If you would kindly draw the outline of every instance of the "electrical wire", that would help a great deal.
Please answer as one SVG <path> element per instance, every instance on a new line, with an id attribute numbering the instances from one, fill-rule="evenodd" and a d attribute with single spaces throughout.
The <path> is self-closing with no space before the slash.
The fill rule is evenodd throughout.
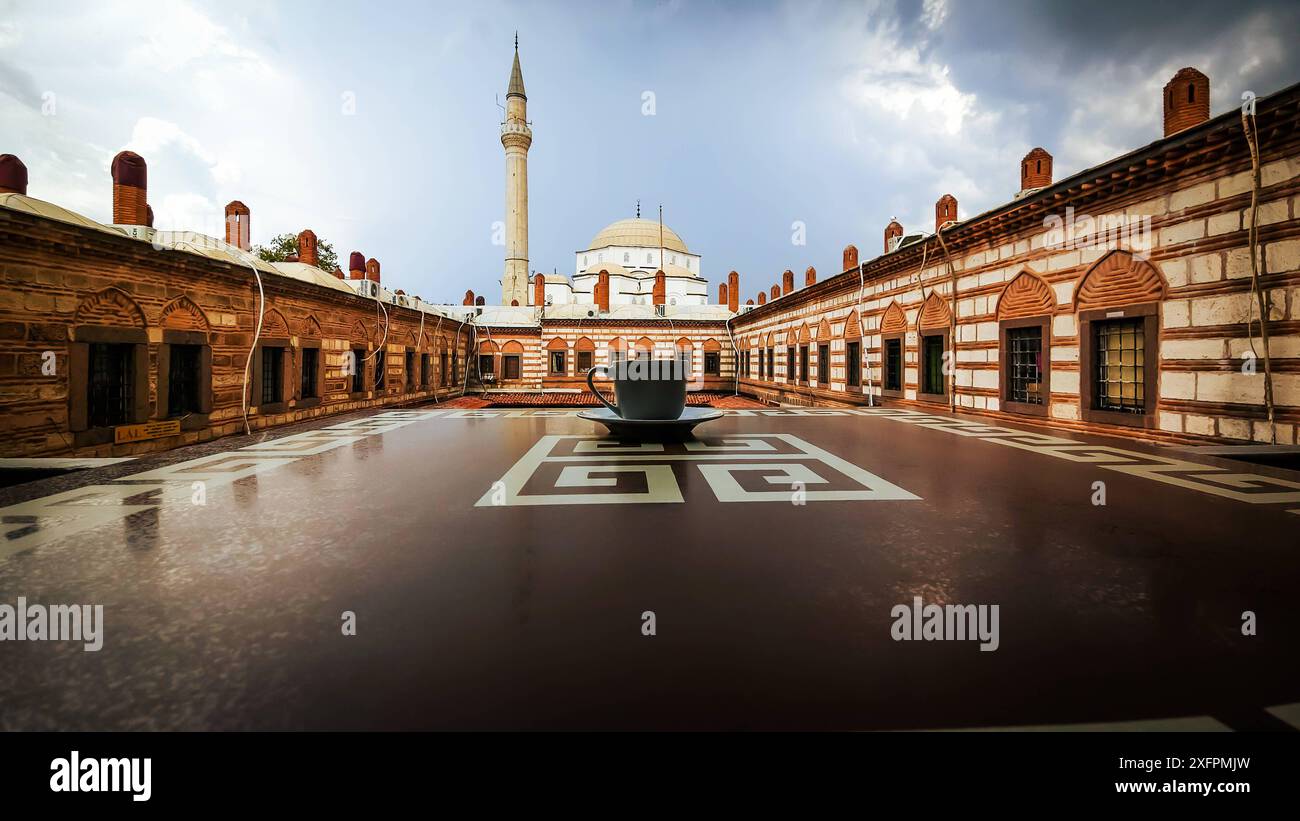
<path id="1" fill-rule="evenodd" d="M 263 286 L 259 271 L 253 263 L 249 262 L 249 267 L 253 272 L 257 282 L 259 297 L 259 308 L 258 319 L 250 351 L 246 361 L 243 378 L 243 389 L 241 393 L 241 411 L 246 435 L 251 433 L 248 418 L 248 404 L 249 380 L 252 360 L 257 348 L 263 323 L 265 302 Z"/>
<path id="2" fill-rule="evenodd" d="M 1251 287 L 1259 312 L 1259 331 L 1263 348 L 1264 374 L 1264 401 L 1270 429 L 1270 440 L 1273 445 L 1277 445 L 1277 437 L 1268 328 L 1268 298 L 1260 286 L 1258 264 L 1258 203 L 1261 185 L 1261 174 L 1259 154 L 1257 125 L 1254 113 L 1243 107 L 1242 112 L 1243 129 L 1250 153 L 1252 165 L 1251 216 L 1248 237 L 1248 246 L 1251 268 Z M 1258 358 L 1254 345 L 1254 338 L 1250 331 L 1252 311 L 1248 306 L 1246 323 L 1248 338 L 1252 354 Z"/>
<path id="3" fill-rule="evenodd" d="M 943 238 L 943 231 L 953 221 L 947 221 L 936 228 L 935 234 L 945 255 L 946 264 L 949 275 L 951 301 L 949 331 L 949 351 L 952 355 L 951 370 L 949 377 L 949 396 L 950 412 L 956 412 L 956 354 L 957 340 L 956 335 L 957 295 L 957 282 L 950 254 Z"/>

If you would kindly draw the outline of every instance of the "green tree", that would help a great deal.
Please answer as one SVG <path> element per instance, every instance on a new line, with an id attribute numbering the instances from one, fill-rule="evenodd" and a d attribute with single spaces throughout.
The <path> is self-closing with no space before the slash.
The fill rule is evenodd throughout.
<path id="1" fill-rule="evenodd" d="M 267 245 L 255 245 L 253 251 L 260 259 L 270 262 L 282 262 L 287 260 L 291 255 L 296 256 L 298 252 L 298 235 L 286 234 L 275 235 Z M 327 273 L 332 274 L 338 266 L 338 258 L 330 242 L 322 238 L 318 238 L 317 243 L 318 267 Z"/>

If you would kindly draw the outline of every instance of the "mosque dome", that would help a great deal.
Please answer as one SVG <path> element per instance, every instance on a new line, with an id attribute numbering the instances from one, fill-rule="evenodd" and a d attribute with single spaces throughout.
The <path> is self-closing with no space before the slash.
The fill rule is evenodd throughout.
<path id="1" fill-rule="evenodd" d="M 593 239 L 586 250 L 592 250 L 614 246 L 621 246 L 655 248 L 660 248 L 660 222 L 638 218 L 618 220 L 605 227 Z M 683 253 L 691 253 L 678 234 L 664 224 L 662 231 L 662 244 L 664 248 Z"/>

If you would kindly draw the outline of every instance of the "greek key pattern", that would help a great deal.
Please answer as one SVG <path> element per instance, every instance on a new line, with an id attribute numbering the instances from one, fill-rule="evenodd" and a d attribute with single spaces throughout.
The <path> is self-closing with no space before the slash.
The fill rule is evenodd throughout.
<path id="1" fill-rule="evenodd" d="M 1300 502 L 1300 483 L 1260 474 L 1239 472 L 1226 468 L 1103 445 L 1095 445 L 1045 434 L 1041 434 L 911 410 L 890 408 L 866 408 L 849 411 L 859 415 L 889 419 L 1030 451 L 1218 496 L 1252 504 L 1292 504 Z"/>
<path id="2" fill-rule="evenodd" d="M 770 433 L 704 437 L 681 443 L 628 443 L 596 436 L 544 435 L 477 503 L 477 507 L 654 503 L 684 503 L 679 478 L 685 471 L 698 470 L 719 502 L 774 502 L 783 504 L 834 501 L 915 500 L 919 497 L 793 435 Z"/>
<path id="3" fill-rule="evenodd" d="M 293 462 L 446 413 L 442 411 L 405 411 L 397 410 L 257 443 L 229 452 L 218 453 L 120 478 L 110 483 L 77 488 L 0 509 L 0 560 L 54 541 L 118 522 L 133 514 L 195 503 L 196 493 L 205 494 L 243 478 L 279 468 Z"/>

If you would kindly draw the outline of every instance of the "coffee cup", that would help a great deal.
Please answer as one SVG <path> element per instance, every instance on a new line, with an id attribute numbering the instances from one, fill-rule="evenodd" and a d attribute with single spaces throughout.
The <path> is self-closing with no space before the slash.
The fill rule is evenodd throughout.
<path id="1" fill-rule="evenodd" d="M 640 358 L 618 361 L 610 366 L 597 366 L 590 369 L 587 375 L 587 384 L 597 399 L 622 419 L 654 421 L 676 420 L 682 416 L 686 405 L 687 375 L 679 360 L 653 360 Z M 616 405 L 609 402 L 595 387 L 592 379 L 598 373 L 614 382 Z"/>

